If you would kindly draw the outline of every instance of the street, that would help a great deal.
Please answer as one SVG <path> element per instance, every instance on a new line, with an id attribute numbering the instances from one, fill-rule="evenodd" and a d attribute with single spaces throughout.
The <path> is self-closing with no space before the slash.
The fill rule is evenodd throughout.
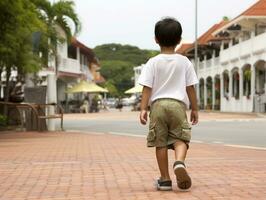
<path id="1" fill-rule="evenodd" d="M 192 141 L 198 142 L 231 145 L 252 146 L 250 147 L 266 148 L 266 119 L 247 115 L 237 116 L 228 116 L 220 117 L 220 119 L 216 119 L 218 114 L 214 116 L 206 116 L 206 113 L 200 113 L 200 118 L 203 117 L 203 120 L 197 125 L 193 127 L 192 137 Z M 71 117 L 67 116 L 64 123 L 65 123 L 64 128 L 69 131 L 95 132 L 102 133 L 107 133 L 121 135 L 129 135 L 146 137 L 145 136 L 149 127 L 141 125 L 138 120 L 138 112 L 133 112 L 127 111 L 119 113 L 114 111 L 106 113 L 89 114 L 79 115 L 76 117 Z"/>

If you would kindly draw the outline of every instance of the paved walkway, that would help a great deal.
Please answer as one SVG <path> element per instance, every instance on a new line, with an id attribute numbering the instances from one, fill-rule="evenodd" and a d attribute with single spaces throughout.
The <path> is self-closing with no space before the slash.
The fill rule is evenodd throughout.
<path id="1" fill-rule="evenodd" d="M 219 145 L 197 144 L 192 142 L 187 161 L 188 168 L 193 180 L 193 186 L 190 192 L 179 192 L 174 184 L 174 190 L 169 192 L 162 192 L 156 191 L 153 185 L 154 178 L 158 177 L 158 171 L 153 148 L 145 148 L 145 140 L 141 138 L 128 137 L 102 134 L 60 133 L 6 133 L 0 132 L 0 200 L 35 200 L 39 199 L 52 200 L 74 199 L 79 200 L 85 199 L 98 200 L 131 200 L 135 199 L 144 200 L 148 199 L 157 200 L 165 199 L 200 200 L 266 200 L 266 151 L 236 148 Z M 173 153 L 170 152 L 171 166 L 173 162 Z M 170 176 L 174 179 L 172 171 Z"/>
<path id="2" fill-rule="evenodd" d="M 138 120 L 139 114 L 139 112 L 133 111 L 135 112 L 130 111 L 128 107 L 127 108 L 127 109 L 120 112 L 115 109 L 110 109 L 110 111 L 102 111 L 99 113 L 84 113 L 66 114 L 64 115 L 64 119 L 69 120 L 91 119 L 108 120 L 112 119 L 111 120 L 115 119 L 120 120 Z M 221 120 L 251 120 L 262 119 L 266 119 L 266 115 L 253 113 L 232 113 L 222 112 L 204 111 L 200 111 L 199 113 L 200 121 Z M 190 111 L 189 110 L 187 113 L 188 117 L 190 113 Z"/>

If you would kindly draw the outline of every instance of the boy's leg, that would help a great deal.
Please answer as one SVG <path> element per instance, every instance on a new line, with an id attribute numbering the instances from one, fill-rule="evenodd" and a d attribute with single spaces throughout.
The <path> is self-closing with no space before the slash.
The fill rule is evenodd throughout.
<path id="1" fill-rule="evenodd" d="M 157 161 L 159 168 L 161 176 L 161 179 L 164 180 L 170 180 L 169 172 L 168 167 L 168 148 L 166 147 L 156 147 L 156 155 Z"/>
<path id="2" fill-rule="evenodd" d="M 180 161 L 184 162 L 186 157 L 187 151 L 187 146 L 183 141 L 179 140 L 177 142 L 176 141 L 174 145 L 175 153 L 175 159 L 176 161 Z"/>
<path id="3" fill-rule="evenodd" d="M 191 186 L 191 179 L 186 169 L 186 167 L 184 163 L 186 157 L 187 151 L 187 147 L 186 143 L 180 140 L 179 140 L 174 143 L 175 154 L 175 158 L 176 160 L 173 167 L 174 168 L 174 172 L 176 176 L 178 187 L 181 189 L 189 189 Z"/>

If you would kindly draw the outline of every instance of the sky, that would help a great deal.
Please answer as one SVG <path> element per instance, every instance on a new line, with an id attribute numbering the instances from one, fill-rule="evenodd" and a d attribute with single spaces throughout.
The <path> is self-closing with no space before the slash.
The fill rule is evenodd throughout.
<path id="1" fill-rule="evenodd" d="M 157 21 L 164 17 L 168 16 L 173 17 L 180 21 L 183 27 L 183 39 L 185 42 L 190 41 L 194 41 L 195 37 L 195 0 L 74 0 L 75 4 L 76 4 L 75 9 L 82 23 L 82 30 L 77 38 L 88 47 L 93 48 L 98 45 L 110 43 L 130 44 L 143 49 L 152 49 L 159 50 L 159 48 L 154 41 L 154 26 Z M 256 0 L 223 0 L 219 1 L 213 0 L 198 0 L 198 34 L 199 36 L 209 29 L 213 25 L 221 21 L 224 16 L 231 18 L 236 17 L 252 5 L 258 1 Z"/>

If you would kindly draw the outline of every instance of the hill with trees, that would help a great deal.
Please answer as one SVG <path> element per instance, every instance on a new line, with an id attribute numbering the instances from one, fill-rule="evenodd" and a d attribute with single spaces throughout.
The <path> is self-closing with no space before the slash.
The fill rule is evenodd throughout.
<path id="1" fill-rule="evenodd" d="M 100 62 L 101 66 L 101 74 L 106 78 L 107 82 L 105 83 L 105 87 L 107 87 L 110 92 L 111 96 L 124 96 L 124 91 L 134 86 L 134 78 L 133 80 L 134 74 L 133 67 L 138 66 L 147 62 L 149 58 L 155 56 L 160 52 L 153 50 L 146 50 L 140 49 L 136 46 L 116 44 L 112 43 L 113 44 L 106 44 L 95 47 L 94 51 Z"/>

